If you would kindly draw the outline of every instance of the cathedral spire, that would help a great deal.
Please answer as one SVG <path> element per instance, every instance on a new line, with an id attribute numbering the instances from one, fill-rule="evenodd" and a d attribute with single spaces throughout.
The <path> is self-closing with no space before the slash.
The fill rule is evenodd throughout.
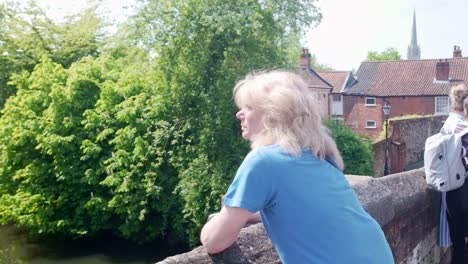
<path id="1" fill-rule="evenodd" d="M 416 18 L 415 11 L 414 9 L 413 17 L 412 34 L 411 38 L 411 42 L 409 46 L 408 47 L 407 55 L 407 59 L 410 60 L 420 59 L 420 48 L 417 42 L 416 23 Z"/>

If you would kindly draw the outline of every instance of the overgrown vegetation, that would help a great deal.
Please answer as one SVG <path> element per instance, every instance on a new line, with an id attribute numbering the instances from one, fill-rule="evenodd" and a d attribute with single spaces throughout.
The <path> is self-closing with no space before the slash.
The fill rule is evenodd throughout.
<path id="1" fill-rule="evenodd" d="M 352 130 L 340 122 L 335 120 L 328 120 L 324 122 L 330 130 L 333 137 L 334 138 L 343 158 L 345 165 L 344 173 L 347 174 L 359 175 L 374 176 L 374 159 L 372 145 L 370 140 L 352 132 Z"/>
<path id="2" fill-rule="evenodd" d="M 73 63 L 85 57 L 97 57 L 99 53 L 98 48 L 102 45 L 103 35 L 101 29 L 105 25 L 103 21 L 94 11 L 96 6 L 91 6 L 80 14 L 66 17 L 63 22 L 59 24 L 50 19 L 42 9 L 33 1 L 26 6 L 14 1 L 8 1 L 0 6 L 0 109 L 3 108 L 6 99 L 10 96 L 15 94 L 17 88 L 12 84 L 8 84 L 12 75 L 24 72 L 31 72 L 44 56 L 67 68 Z"/>
<path id="3" fill-rule="evenodd" d="M 314 0 L 273 1 L 169 0 L 141 0 L 138 12 L 113 36 L 103 36 L 99 17 L 90 10 L 72 17 L 60 25 L 52 21 L 36 6 L 23 7 L 11 5 L 1 7 L 0 45 L 1 105 L 5 102 L 0 118 L 0 224 L 11 223 L 28 229 L 34 234 L 53 234 L 72 237 L 90 236 L 104 230 L 129 239 L 142 241 L 156 238 L 197 242 L 198 233 L 208 214 L 219 209 L 221 197 L 248 149 L 247 145 L 239 136 L 239 128 L 231 98 L 235 81 L 254 69 L 290 67 L 291 38 L 321 19 Z"/>
<path id="4" fill-rule="evenodd" d="M 248 149 L 247 143 L 240 138 L 231 97 L 235 81 L 254 69 L 289 67 L 298 62 L 291 56 L 299 46 L 296 41 L 304 28 L 321 20 L 314 0 L 273 1 L 169 0 L 140 1 L 139 11 L 113 36 L 104 36 L 102 29 L 105 23 L 94 12 L 94 7 L 56 24 L 38 6 L 3 5 L 0 9 L 0 152 L 0 224 L 10 223 L 26 228 L 35 234 L 52 234 L 70 237 L 91 236 L 101 231 L 110 231 L 119 236 L 133 240 L 167 239 L 197 242 L 198 233 L 208 214 L 219 210 L 221 198 Z M 328 123 L 345 160 L 345 173 L 371 175 L 373 163 L 369 144 L 341 125 Z"/>

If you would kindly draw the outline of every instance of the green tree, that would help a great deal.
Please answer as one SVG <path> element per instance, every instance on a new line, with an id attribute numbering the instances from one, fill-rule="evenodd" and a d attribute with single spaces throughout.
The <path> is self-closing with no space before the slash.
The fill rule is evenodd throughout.
<path id="1" fill-rule="evenodd" d="M 43 56 L 47 56 L 67 69 L 72 63 L 88 56 L 96 57 L 99 53 L 98 49 L 103 38 L 102 29 L 105 22 L 95 13 L 96 3 L 79 14 L 67 16 L 62 23 L 58 23 L 49 18 L 45 12 L 33 1 L 25 5 L 15 1 L 11 1 L 4 5 L 0 6 L 0 109 L 2 108 L 6 99 L 15 93 L 16 89 L 13 85 L 8 83 L 13 74 L 23 71 L 31 72 Z"/>
<path id="2" fill-rule="evenodd" d="M 345 166 L 344 173 L 347 174 L 359 175 L 374 176 L 374 162 L 372 146 L 370 141 L 352 132 L 352 130 L 340 122 L 333 120 L 326 120 L 325 123 L 330 130 L 333 137 L 343 158 Z"/>
<path id="3" fill-rule="evenodd" d="M 60 234 L 72 236 L 92 235 L 102 230 L 110 230 L 123 237 L 140 240 L 173 237 L 197 243 L 199 231 L 209 213 L 220 209 L 220 200 L 248 148 L 247 143 L 239 138 L 239 125 L 234 116 L 236 110 L 232 102 L 232 89 L 236 81 L 252 70 L 276 67 L 286 67 L 288 63 L 288 37 L 321 18 L 312 0 L 277 1 L 271 0 L 245 0 L 233 1 L 211 0 L 149 0 L 142 2 L 139 11 L 122 31 L 100 51 L 97 58 L 69 60 L 70 65 L 55 60 L 58 53 L 45 53 L 33 70 L 12 76 L 12 85 L 18 89 L 17 94 L 7 101 L 0 117 L 0 223 L 15 223 L 39 234 Z"/>
<path id="4" fill-rule="evenodd" d="M 314 54 L 312 54 L 311 57 L 311 68 L 315 70 L 316 71 L 333 71 L 334 69 L 330 66 L 326 64 L 323 64 L 319 62 L 316 55 Z"/>
<path id="5" fill-rule="evenodd" d="M 18 87 L 17 95 L 11 98 L 2 112 L 0 120 L 0 147 L 1 159 L 0 180 L 1 190 L 0 206 L 2 210 L 0 217 L 2 223 L 12 223 L 29 228 L 34 233 L 70 233 L 81 232 L 73 224 L 72 215 L 76 214 L 77 205 L 76 200 L 84 195 L 89 196 L 88 190 L 79 186 L 81 173 L 86 164 L 80 162 L 79 149 L 82 136 L 80 125 L 83 111 L 87 108 L 92 106 L 98 95 L 97 87 L 89 81 L 68 79 L 68 73 L 60 65 L 54 64 L 44 56 L 43 62 L 37 65 L 31 74 L 25 73 L 14 77 L 12 83 Z"/>
<path id="6" fill-rule="evenodd" d="M 288 65 L 289 38 L 320 17 L 313 5 L 315 1 L 290 1 L 286 2 L 270 1 L 198 1 L 187 0 L 183 1 L 149 1 L 134 20 L 139 35 L 144 47 L 155 54 L 157 76 L 161 76 L 164 97 L 169 99 L 167 107 L 168 111 L 166 120 L 169 126 L 177 129 L 172 133 L 177 137 L 167 158 L 179 178 L 175 192 L 182 201 L 182 216 L 174 215 L 173 223 L 178 230 L 186 229 L 192 242 L 198 241 L 198 231 L 206 220 L 207 215 L 220 208 L 220 201 L 242 158 L 247 151 L 247 144 L 239 139 L 239 127 L 234 115 L 235 111 L 232 101 L 232 88 L 237 80 L 251 70 L 278 67 L 284 67 Z"/>
<path id="7" fill-rule="evenodd" d="M 381 52 L 373 51 L 369 51 L 367 55 L 367 60 L 370 61 L 383 61 L 396 60 L 400 60 L 401 58 L 401 56 L 398 51 L 394 48 L 391 48 L 391 47 Z"/>

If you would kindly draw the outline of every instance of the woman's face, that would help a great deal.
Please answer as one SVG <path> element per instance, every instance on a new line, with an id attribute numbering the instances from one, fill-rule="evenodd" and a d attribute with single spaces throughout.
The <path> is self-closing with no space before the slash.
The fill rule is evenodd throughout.
<path id="1" fill-rule="evenodd" d="M 240 121 L 242 136 L 244 139 L 251 140 L 253 136 L 257 135 L 263 128 L 262 118 L 263 114 L 259 111 L 247 105 L 241 108 L 236 114 L 236 116 Z"/>

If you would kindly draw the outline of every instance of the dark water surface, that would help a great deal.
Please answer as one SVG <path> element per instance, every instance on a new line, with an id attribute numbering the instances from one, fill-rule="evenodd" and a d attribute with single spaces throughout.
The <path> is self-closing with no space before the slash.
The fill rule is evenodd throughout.
<path id="1" fill-rule="evenodd" d="M 169 245 L 159 242 L 154 242 L 143 244 L 134 243 L 113 237 L 109 236 L 101 236 L 97 238 L 76 240 L 63 240 L 51 238 L 28 238 L 27 233 L 19 230 L 12 226 L 0 226 L 0 263 L 3 264 L 103 264 L 141 264 L 154 263 L 165 258 L 165 257 L 188 251 L 187 245 Z"/>

